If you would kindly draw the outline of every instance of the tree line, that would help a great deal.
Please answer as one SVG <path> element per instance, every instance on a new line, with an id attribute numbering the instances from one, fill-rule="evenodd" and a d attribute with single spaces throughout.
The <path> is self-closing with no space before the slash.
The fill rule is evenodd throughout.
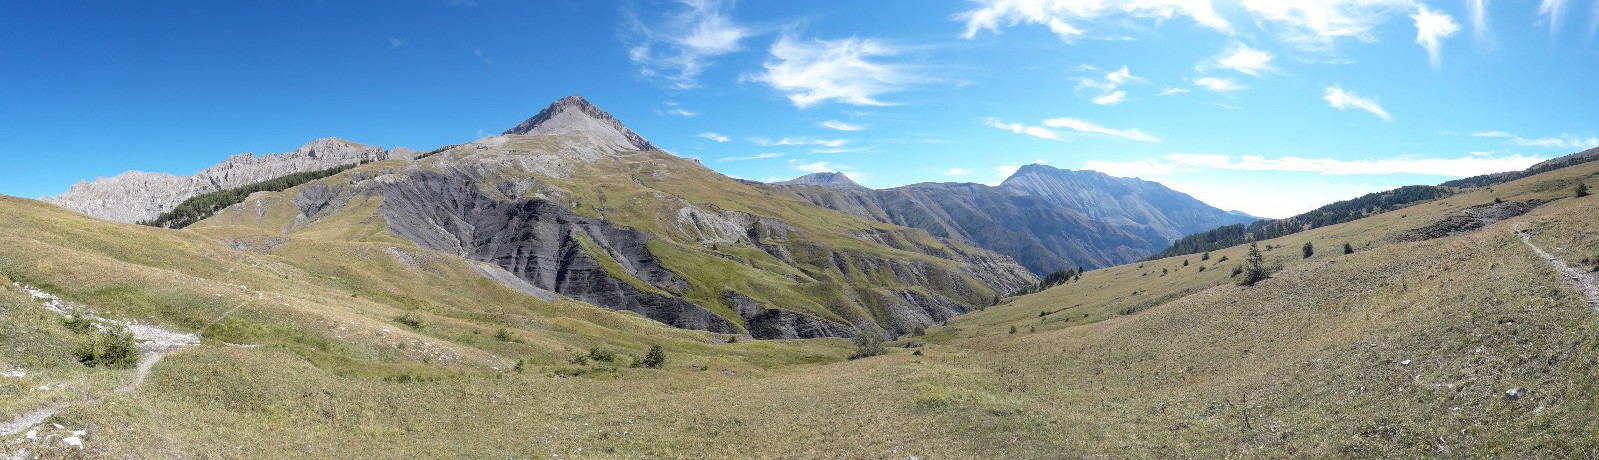
<path id="1" fill-rule="evenodd" d="M 351 164 L 315 171 L 295 173 L 235 188 L 202 194 L 188 199 L 179 204 L 171 210 L 163 213 L 153 220 L 140 222 L 141 225 L 178 229 L 183 228 L 205 219 L 228 207 L 242 202 L 252 193 L 282 191 L 308 182 L 332 176 L 353 168 L 367 161 Z"/>

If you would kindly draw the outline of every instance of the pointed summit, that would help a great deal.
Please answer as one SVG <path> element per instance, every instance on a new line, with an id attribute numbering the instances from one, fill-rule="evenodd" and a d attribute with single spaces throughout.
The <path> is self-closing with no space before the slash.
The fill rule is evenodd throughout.
<path id="1" fill-rule="evenodd" d="M 584 135 L 599 143 L 626 150 L 655 151 L 661 150 L 629 129 L 607 112 L 597 107 L 578 95 L 573 95 L 556 101 L 533 117 L 504 132 L 505 135 L 548 135 L 577 134 Z"/>
<path id="2" fill-rule="evenodd" d="M 824 186 L 840 188 L 865 188 L 854 181 L 844 174 L 837 172 L 819 172 L 808 174 L 788 181 L 776 182 L 780 185 L 809 185 Z"/>

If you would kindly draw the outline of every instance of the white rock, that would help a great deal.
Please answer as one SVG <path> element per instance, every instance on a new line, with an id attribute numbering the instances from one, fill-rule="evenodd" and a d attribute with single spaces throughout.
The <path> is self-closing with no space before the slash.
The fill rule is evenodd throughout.
<path id="1" fill-rule="evenodd" d="M 1399 363 L 1403 366 L 1407 366 L 1411 364 L 1412 360 L 1407 359 L 1402 361 Z"/>
<path id="2" fill-rule="evenodd" d="M 25 438 L 31 441 L 38 441 L 38 433 L 37 429 L 32 429 L 25 434 Z"/>
<path id="3" fill-rule="evenodd" d="M 76 448 L 81 449 L 83 448 L 83 444 L 82 439 L 76 436 L 73 436 L 62 439 L 63 443 Z"/>

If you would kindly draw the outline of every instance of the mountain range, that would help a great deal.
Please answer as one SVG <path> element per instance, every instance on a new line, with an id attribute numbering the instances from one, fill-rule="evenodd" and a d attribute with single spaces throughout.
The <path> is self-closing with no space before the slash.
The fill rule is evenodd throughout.
<path id="1" fill-rule="evenodd" d="M 1175 238 L 1226 225 L 1258 220 L 1246 214 L 1221 210 L 1157 183 L 1138 179 L 1113 177 L 1094 171 L 1070 171 L 1039 164 L 1025 165 L 997 186 L 969 183 L 924 183 L 879 190 L 864 188 L 840 173 L 815 173 L 773 185 L 816 204 L 875 221 L 923 229 L 939 237 L 962 241 L 1008 255 L 1039 276 L 1063 269 L 1108 267 L 1140 259 L 1169 246 Z"/>

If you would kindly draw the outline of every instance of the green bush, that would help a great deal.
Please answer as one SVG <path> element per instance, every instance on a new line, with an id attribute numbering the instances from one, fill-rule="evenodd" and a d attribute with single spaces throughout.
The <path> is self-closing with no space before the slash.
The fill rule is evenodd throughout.
<path id="1" fill-rule="evenodd" d="M 1252 243 L 1251 244 L 1246 261 L 1240 273 L 1244 275 L 1238 284 L 1244 286 L 1251 286 L 1262 280 L 1268 278 L 1269 274 L 1264 264 L 1263 256 L 1256 244 Z"/>
<path id="2" fill-rule="evenodd" d="M 867 332 L 859 332 L 853 340 L 857 347 L 857 351 L 847 358 L 852 360 L 885 354 L 886 350 L 883 345 L 883 340 L 875 334 Z"/>
<path id="3" fill-rule="evenodd" d="M 664 367 L 666 360 L 666 356 L 662 347 L 658 345 L 652 345 L 645 357 L 633 364 L 637 367 L 657 369 Z"/>
<path id="4" fill-rule="evenodd" d="M 613 351 L 603 349 L 598 347 L 594 347 L 589 350 L 588 359 L 598 362 L 614 362 L 616 355 Z M 652 347 L 652 353 L 654 350 Z"/>
<path id="5" fill-rule="evenodd" d="M 502 342 L 509 342 L 514 341 L 508 330 L 504 328 L 501 328 L 496 331 L 495 339 Z"/>
<path id="6" fill-rule="evenodd" d="M 131 368 L 137 366 L 140 358 L 132 333 L 120 328 L 117 328 L 82 338 L 74 354 L 80 363 L 90 367 L 123 368 Z"/>
<path id="7" fill-rule="evenodd" d="M 1306 242 L 1302 249 L 1303 258 L 1311 258 L 1314 254 L 1314 247 L 1312 242 Z"/>
<path id="8" fill-rule="evenodd" d="M 1346 242 L 1343 245 L 1343 253 L 1347 255 L 1347 254 L 1351 254 L 1355 252 L 1355 250 L 1350 243 Z"/>
<path id="9" fill-rule="evenodd" d="M 81 315 L 78 311 L 74 311 L 69 317 L 62 320 L 63 325 L 75 334 L 84 334 L 96 331 L 97 329 L 93 320 Z"/>
<path id="10" fill-rule="evenodd" d="M 416 330 L 420 330 L 424 328 L 423 322 L 418 318 L 411 315 L 410 313 L 407 313 L 398 317 L 394 318 L 394 321 L 401 324 Z"/>

